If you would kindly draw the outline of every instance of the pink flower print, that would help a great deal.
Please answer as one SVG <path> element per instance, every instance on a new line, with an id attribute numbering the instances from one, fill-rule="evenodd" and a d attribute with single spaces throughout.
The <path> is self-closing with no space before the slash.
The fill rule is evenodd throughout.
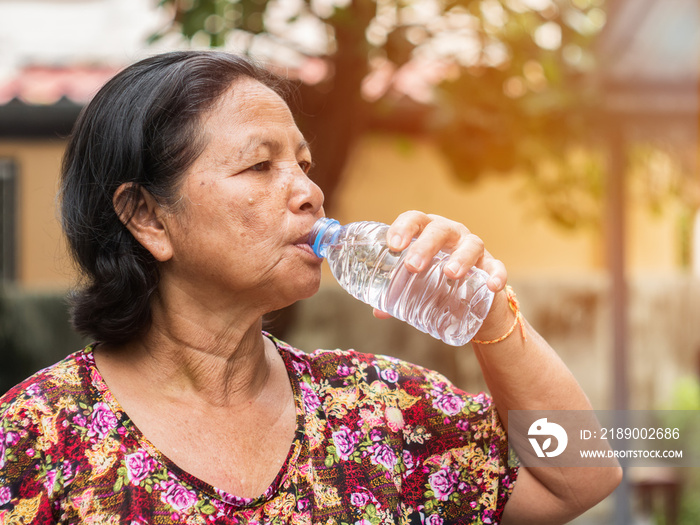
<path id="1" fill-rule="evenodd" d="M 415 459 L 411 453 L 406 450 L 402 450 L 402 456 L 403 464 L 406 469 L 406 474 L 410 473 L 415 469 L 416 465 Z"/>
<path id="2" fill-rule="evenodd" d="M 367 505 L 370 500 L 369 494 L 356 492 L 351 494 L 350 501 L 352 505 L 358 508 L 363 508 Z"/>
<path id="3" fill-rule="evenodd" d="M 460 430 L 464 432 L 468 431 L 469 427 L 469 421 L 467 420 L 460 420 L 456 423 L 456 427 Z"/>
<path id="4" fill-rule="evenodd" d="M 63 479 L 64 484 L 70 482 L 73 478 L 75 476 L 75 472 L 73 468 L 73 464 L 68 460 L 64 460 L 62 465 L 63 465 L 62 473 Z"/>
<path id="5" fill-rule="evenodd" d="M 298 375 L 303 375 L 308 371 L 305 363 L 303 363 L 295 361 L 293 364 L 293 366 Z"/>
<path id="6" fill-rule="evenodd" d="M 447 501 L 449 497 L 454 491 L 455 486 L 458 480 L 458 473 L 454 471 L 450 471 L 449 469 L 442 469 L 429 476 L 429 484 L 434 493 L 436 498 L 441 501 Z"/>
<path id="7" fill-rule="evenodd" d="M 399 379 L 399 373 L 393 368 L 388 368 L 380 371 L 380 377 L 384 380 L 390 383 L 396 383 Z"/>
<path id="8" fill-rule="evenodd" d="M 220 489 L 215 489 L 215 491 L 219 497 L 223 500 L 224 503 L 231 505 L 240 506 L 244 506 L 248 504 L 253 501 L 253 498 L 245 498 L 236 496 L 228 493 Z"/>
<path id="9" fill-rule="evenodd" d="M 363 424 L 371 428 L 383 425 L 384 422 L 382 418 L 378 416 L 375 412 L 370 410 L 366 408 L 360 408 L 359 414 L 361 422 L 359 425 Z"/>
<path id="10" fill-rule="evenodd" d="M 473 397 L 473 401 L 476 403 L 483 405 L 487 405 L 488 404 L 487 400 L 486 395 L 484 392 L 480 392 L 479 394 Z"/>
<path id="11" fill-rule="evenodd" d="M 5 442 L 8 446 L 12 446 L 16 444 L 19 440 L 19 436 L 17 432 L 12 431 L 8 431 L 5 436 Z"/>
<path id="12" fill-rule="evenodd" d="M 127 469 L 127 474 L 130 481 L 133 485 L 139 486 L 141 481 L 145 480 L 153 471 L 156 466 L 155 460 L 148 455 L 144 450 L 138 450 L 137 451 L 126 456 L 124 461 Z"/>
<path id="13" fill-rule="evenodd" d="M 114 414 L 104 402 L 99 402 L 94 405 L 92 414 L 90 416 L 88 424 L 88 436 L 95 437 L 102 439 L 112 430 L 116 428 L 118 420 Z"/>
<path id="14" fill-rule="evenodd" d="M 461 397 L 451 394 L 441 394 L 433 400 L 432 406 L 437 409 L 438 409 L 448 416 L 453 416 L 461 412 L 466 403 Z"/>
<path id="15" fill-rule="evenodd" d="M 388 407 L 385 412 L 386 420 L 389 427 L 393 432 L 397 432 L 404 428 L 404 421 L 403 414 L 399 408 L 395 407 Z"/>
<path id="16" fill-rule="evenodd" d="M 85 427 L 87 423 L 87 421 L 85 417 L 81 414 L 76 414 L 73 418 L 73 423 L 78 426 L 81 427 Z"/>
<path id="17" fill-rule="evenodd" d="M 352 372 L 352 370 L 349 366 L 345 364 L 342 364 L 337 367 L 337 372 L 340 377 L 345 377 L 349 376 Z"/>
<path id="18" fill-rule="evenodd" d="M 32 385 L 27 388 L 26 392 L 28 397 L 31 398 L 39 397 L 41 393 L 39 388 L 38 385 Z"/>
<path id="19" fill-rule="evenodd" d="M 393 470 L 393 469 L 397 462 L 397 458 L 393 451 L 388 445 L 381 443 L 377 443 L 370 448 L 371 454 L 371 462 L 374 464 L 379 464 L 383 466 L 388 470 Z"/>
<path id="20" fill-rule="evenodd" d="M 0 468 L 4 467 L 6 462 L 5 458 L 5 454 L 7 447 L 10 447 L 15 444 L 19 441 L 19 436 L 16 432 L 10 431 L 6 433 L 4 430 L 0 429 Z"/>
<path id="21" fill-rule="evenodd" d="M 185 512 L 197 503 L 197 498 L 196 494 L 175 481 L 168 481 L 165 486 L 166 490 L 165 494 L 161 495 L 161 500 L 173 508 L 176 512 Z"/>
<path id="22" fill-rule="evenodd" d="M 425 521 L 425 525 L 442 525 L 444 521 L 440 516 L 439 514 L 432 514 L 426 518 Z"/>
<path id="23" fill-rule="evenodd" d="M 306 413 L 314 413 L 321 404 L 320 400 L 311 386 L 304 382 L 301 382 L 300 387 L 301 387 L 303 403 Z"/>
<path id="24" fill-rule="evenodd" d="M 7 486 L 3 486 L 5 487 L 0 487 L 0 506 L 7 505 L 5 504 L 9 503 L 12 497 L 10 488 Z"/>
<path id="25" fill-rule="evenodd" d="M 332 438 L 336 448 L 339 458 L 347 461 L 354 452 L 359 441 L 358 435 L 345 426 L 341 426 L 339 430 L 332 433 Z"/>
<path id="26" fill-rule="evenodd" d="M 57 475 L 57 471 L 55 469 L 46 471 L 45 478 L 43 484 L 45 489 L 50 497 L 53 493 L 56 487 Z"/>

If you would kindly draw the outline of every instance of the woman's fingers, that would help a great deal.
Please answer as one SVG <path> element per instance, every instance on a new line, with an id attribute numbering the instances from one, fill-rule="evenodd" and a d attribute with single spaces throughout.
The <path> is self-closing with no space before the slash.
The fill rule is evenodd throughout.
<path id="1" fill-rule="evenodd" d="M 391 226 L 387 235 L 387 240 L 391 250 L 400 251 L 408 247 L 411 240 L 415 238 L 406 255 L 406 264 L 409 269 L 416 272 L 423 270 L 430 262 L 435 254 L 440 250 L 451 252 L 458 247 L 463 238 L 470 233 L 462 224 L 437 216 L 415 211 L 402 213 Z"/>
<path id="2" fill-rule="evenodd" d="M 415 271 L 422 271 L 429 265 L 434 255 L 441 250 L 448 253 L 457 254 L 456 258 L 449 261 L 455 266 L 449 269 L 454 272 L 463 273 L 457 264 L 471 255 L 475 261 L 482 256 L 483 246 L 478 238 L 470 234 L 466 227 L 458 223 L 441 218 L 434 218 L 425 227 L 408 250 L 406 258 L 406 264 Z"/>
<path id="3" fill-rule="evenodd" d="M 373 316 L 379 319 L 388 319 L 393 317 L 391 315 L 376 308 L 373 308 Z"/>
<path id="4" fill-rule="evenodd" d="M 490 290 L 496 293 L 504 289 L 507 282 L 507 271 L 503 262 L 491 256 L 489 252 L 485 250 L 483 260 L 477 265 L 487 272 L 490 277 L 487 285 Z"/>
<path id="5" fill-rule="evenodd" d="M 507 273 L 502 262 L 494 258 L 485 250 L 483 241 L 477 236 L 473 234 L 462 224 L 445 218 L 416 211 L 410 211 L 401 214 L 390 227 L 387 236 L 390 249 L 400 251 L 408 247 L 405 264 L 409 271 L 419 272 L 427 268 L 435 255 L 441 250 L 451 254 L 444 271 L 447 276 L 456 279 L 463 278 L 472 266 L 483 268 L 491 277 L 488 285 L 492 291 L 500 291 L 506 285 Z M 416 242 L 410 243 L 414 237 Z"/>
<path id="6" fill-rule="evenodd" d="M 389 229 L 387 235 L 387 240 L 389 248 L 394 251 L 401 251 L 407 248 L 414 237 L 418 236 L 423 229 L 431 220 L 427 214 L 417 211 L 407 211 L 398 216 Z"/>

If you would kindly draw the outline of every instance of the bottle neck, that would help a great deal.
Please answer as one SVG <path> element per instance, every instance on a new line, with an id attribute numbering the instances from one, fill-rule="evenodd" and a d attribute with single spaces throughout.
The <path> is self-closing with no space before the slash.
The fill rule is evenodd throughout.
<path id="1" fill-rule="evenodd" d="M 342 227 L 337 220 L 324 217 L 318 220 L 314 225 L 310 234 L 308 243 L 312 248 L 316 256 L 322 258 L 326 257 L 328 246 L 334 242 L 338 237 Z"/>

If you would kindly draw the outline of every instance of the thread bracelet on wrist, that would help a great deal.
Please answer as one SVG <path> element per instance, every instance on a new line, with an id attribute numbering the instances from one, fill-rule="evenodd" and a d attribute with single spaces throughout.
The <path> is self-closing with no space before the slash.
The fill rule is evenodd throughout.
<path id="1" fill-rule="evenodd" d="M 495 344 L 501 342 L 510 336 L 519 324 L 521 333 L 524 340 L 527 340 L 525 329 L 524 319 L 520 310 L 520 306 L 514 291 L 511 286 L 505 286 L 505 291 L 509 306 L 511 310 L 516 315 L 513 323 L 507 332 L 498 338 L 485 341 L 473 339 L 472 342 L 481 345 Z"/>

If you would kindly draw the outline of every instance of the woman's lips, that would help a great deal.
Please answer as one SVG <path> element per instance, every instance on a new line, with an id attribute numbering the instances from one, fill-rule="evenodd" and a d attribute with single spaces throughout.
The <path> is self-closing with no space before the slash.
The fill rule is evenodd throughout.
<path id="1" fill-rule="evenodd" d="M 316 257 L 315 252 L 314 254 L 313 250 L 308 244 L 304 243 L 303 243 L 296 244 L 297 247 L 310 254 Z"/>
<path id="2" fill-rule="evenodd" d="M 307 232 L 299 237 L 295 242 L 294 240 L 294 244 L 298 245 L 303 244 L 308 246 L 308 242 L 310 234 L 310 232 Z"/>
<path id="3" fill-rule="evenodd" d="M 301 236 L 295 241 L 294 240 L 294 245 L 299 248 L 320 260 L 322 260 L 317 257 L 312 248 L 308 243 L 309 233 Z"/>

